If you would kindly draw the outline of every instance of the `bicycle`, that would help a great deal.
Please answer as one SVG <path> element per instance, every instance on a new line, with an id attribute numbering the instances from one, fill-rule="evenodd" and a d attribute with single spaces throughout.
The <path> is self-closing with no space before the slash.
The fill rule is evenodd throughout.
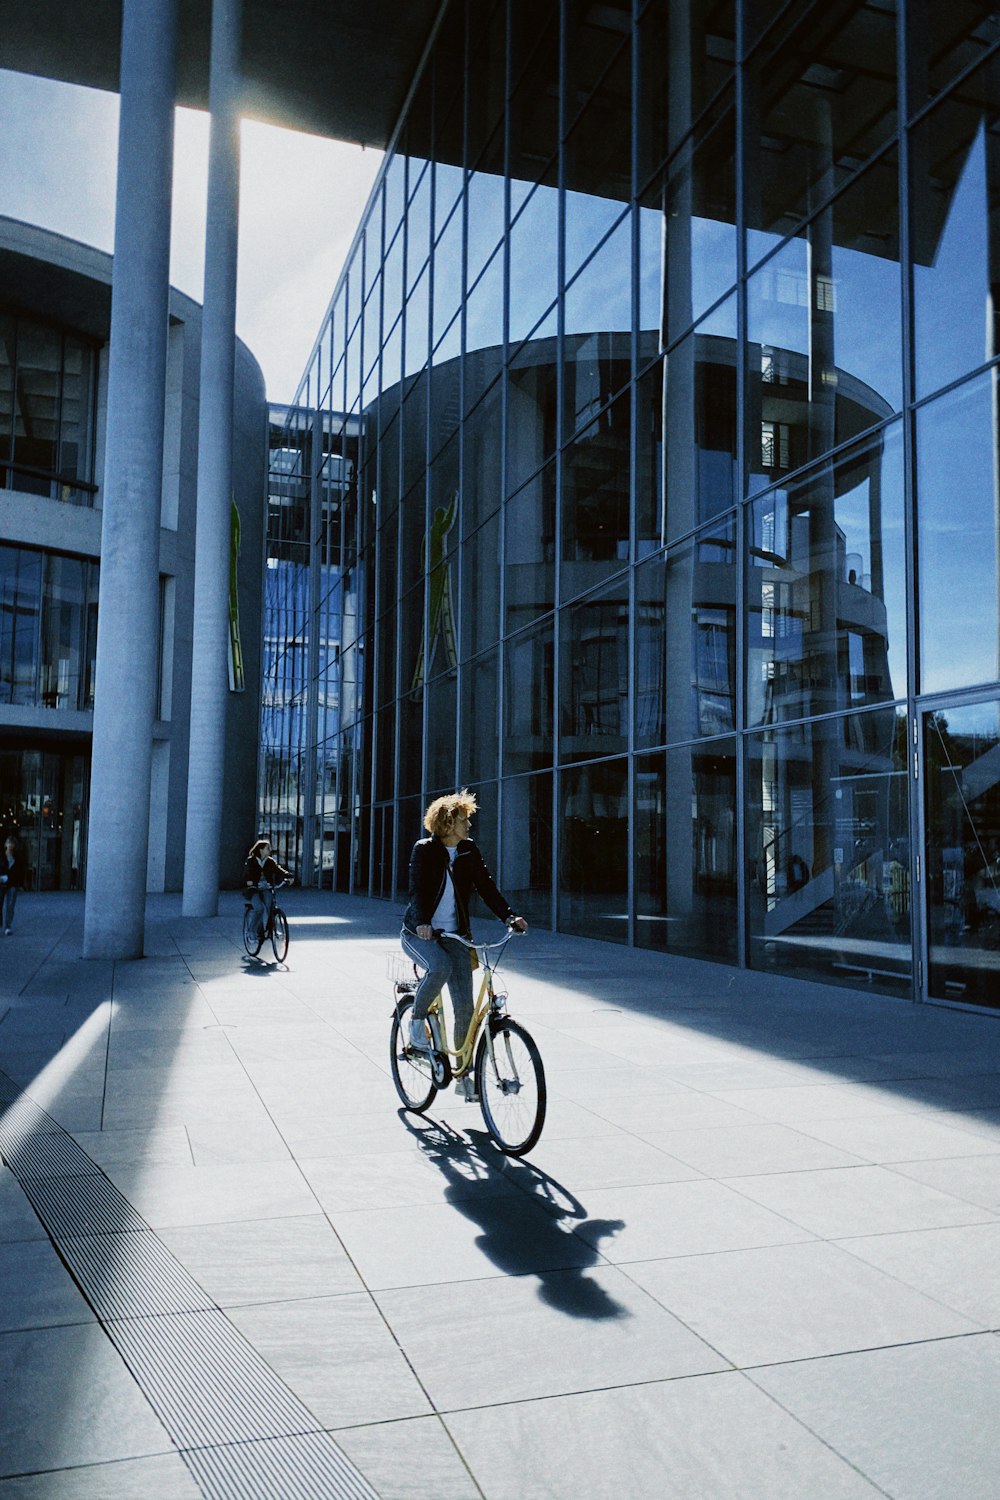
<path id="1" fill-rule="evenodd" d="M 289 947 L 289 930 L 287 916 L 273 898 L 288 882 L 282 881 L 275 885 L 264 882 L 272 896 L 269 912 L 264 920 L 251 904 L 245 908 L 243 922 L 243 941 L 247 954 L 251 957 L 256 957 L 266 937 L 270 940 L 276 963 L 284 962 Z"/>
<path id="2" fill-rule="evenodd" d="M 471 1068 L 486 1128 L 501 1151 L 512 1157 L 524 1156 L 537 1142 L 544 1124 L 547 1096 L 544 1070 L 538 1047 L 526 1029 L 507 1015 L 507 994 L 497 989 L 494 982 L 499 959 L 514 934 L 513 927 L 497 944 L 474 944 L 454 933 L 438 934 L 456 939 L 478 953 L 484 973 L 468 1030 L 460 1047 L 449 1046 L 441 995 L 430 1004 L 427 1020 L 433 1049 L 428 1053 L 410 1046 L 409 1025 L 419 970 L 396 954 L 390 955 L 390 976 L 393 980 L 395 1000 L 390 1037 L 390 1067 L 397 1092 L 406 1109 L 422 1115 L 429 1109 L 438 1092 L 455 1079 L 468 1078 Z"/>

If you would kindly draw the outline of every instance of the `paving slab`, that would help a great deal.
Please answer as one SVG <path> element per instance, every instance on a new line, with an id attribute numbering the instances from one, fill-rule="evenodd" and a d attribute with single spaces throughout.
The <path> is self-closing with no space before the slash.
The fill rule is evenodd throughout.
<path id="1" fill-rule="evenodd" d="M 536 930 L 511 953 L 505 976 L 512 1012 L 535 1033 L 548 1069 L 549 1112 L 539 1145 L 521 1162 L 496 1151 L 478 1109 L 442 1092 L 424 1118 L 402 1111 L 389 1078 L 387 953 L 398 951 L 395 906 L 323 892 L 291 891 L 292 944 L 287 965 L 247 960 L 241 948 L 239 895 L 223 895 L 218 918 L 182 923 L 178 896 L 149 900 L 146 960 L 102 966 L 80 960 L 82 899 L 38 896 L 25 903 L 18 958 L 0 971 L 0 1069 L 50 1114 L 18 1114 L 45 1134 L 47 1161 L 62 1122 L 91 1162 L 87 1180 L 108 1177 L 150 1227 L 127 1246 L 194 1288 L 197 1312 L 102 1322 L 69 1277 L 10 1166 L 0 1166 L 0 1370 L 0 1498 L 185 1500 L 218 1492 L 226 1462 L 272 1474 L 330 1432 L 384 1500 L 664 1500 L 855 1500 L 1000 1493 L 985 1437 L 995 1400 L 1000 1236 L 1000 1023 L 996 1017 L 889 1002 L 868 994 L 733 970 Z M 172 1382 L 203 1364 L 226 1395 L 226 1430 L 264 1438 L 183 1458 L 149 1404 L 178 1416 Z M 142 1268 L 122 1261 L 122 1280 L 141 1290 Z M 115 1251 L 99 1260 L 114 1281 Z"/>
<path id="2" fill-rule="evenodd" d="M 990 1334 L 842 1356 L 835 1360 L 793 1364 L 753 1372 L 752 1380 L 790 1413 L 888 1494 L 911 1500 L 941 1500 L 942 1496 L 961 1496 L 963 1500 L 994 1500 L 1000 1490 L 1000 1447 L 996 1439 L 996 1414 L 1000 1407 L 1000 1339 Z"/>

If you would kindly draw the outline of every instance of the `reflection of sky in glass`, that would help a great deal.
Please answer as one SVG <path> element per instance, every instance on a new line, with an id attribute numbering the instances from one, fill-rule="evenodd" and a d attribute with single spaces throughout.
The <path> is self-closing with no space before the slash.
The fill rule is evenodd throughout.
<path id="1" fill-rule="evenodd" d="M 558 197 L 555 190 L 542 187 L 533 194 L 512 228 L 510 238 L 510 338 L 513 343 L 526 336 L 557 294 Z"/>
<path id="2" fill-rule="evenodd" d="M 906 557 L 903 496 L 904 492 L 903 464 L 900 428 L 897 424 L 885 430 L 881 456 L 872 460 L 878 465 L 880 532 L 882 551 L 883 598 L 886 610 L 887 657 L 893 696 L 902 697 L 906 690 Z M 846 552 L 861 557 L 860 573 L 867 587 L 873 588 L 872 571 L 870 500 L 870 478 L 865 476 L 856 486 L 835 499 L 835 520 L 845 535 Z"/>
<path id="3" fill-rule="evenodd" d="M 639 326 L 641 330 L 657 332 L 660 326 L 661 316 L 662 235 L 663 215 L 659 209 L 639 208 Z"/>
<path id="4" fill-rule="evenodd" d="M 504 178 L 491 174 L 476 173 L 470 178 L 468 193 L 468 280 L 470 284 L 476 279 L 490 254 L 502 237 L 504 224 Z"/>
<path id="5" fill-rule="evenodd" d="M 902 368 L 898 263 L 894 260 L 834 246 L 832 257 L 834 340 L 834 363 L 840 371 L 864 383 L 894 410 L 901 404 L 901 378 Z M 810 250 L 805 239 L 794 239 L 751 277 L 748 284 L 748 335 L 751 342 L 799 353 L 808 358 L 810 339 Z"/>
<path id="6" fill-rule="evenodd" d="M 915 316 L 918 396 L 939 388 L 983 362 L 990 352 L 985 343 L 989 294 L 986 270 L 989 263 L 985 127 L 980 125 L 953 192 L 932 265 L 914 264 Z"/>
<path id="7" fill-rule="evenodd" d="M 998 524 L 997 471 L 993 378 L 985 375 L 917 412 L 917 491 L 922 680 L 922 691 L 936 691 L 988 681 L 998 676 L 997 528 Z"/>
<path id="8" fill-rule="evenodd" d="M 628 332 L 631 327 L 631 256 L 630 221 L 627 217 L 612 234 L 568 289 L 565 300 L 565 330 L 567 335 L 590 332 L 619 331 Z"/>
<path id="9" fill-rule="evenodd" d="M 623 205 L 620 201 L 574 192 L 567 192 L 565 202 L 566 224 L 566 240 L 565 273 L 567 279 L 571 278 L 596 245 L 622 214 Z"/>
<path id="10" fill-rule="evenodd" d="M 692 316 L 696 318 L 736 283 L 736 229 L 732 224 L 696 217 L 692 221 L 691 271 L 692 294 Z"/>

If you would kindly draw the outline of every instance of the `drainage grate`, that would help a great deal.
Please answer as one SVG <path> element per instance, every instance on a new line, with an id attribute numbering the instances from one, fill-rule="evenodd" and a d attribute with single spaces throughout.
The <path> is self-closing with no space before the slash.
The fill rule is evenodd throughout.
<path id="1" fill-rule="evenodd" d="M 184 1455 L 190 1470 L 210 1500 L 229 1500 L 236 1495 L 263 1495 L 269 1500 L 311 1500 L 330 1493 L 328 1489 L 332 1458 L 329 1443 L 314 1433 L 235 1446 L 195 1450 Z M 338 1474 L 336 1494 L 347 1500 L 369 1500 L 372 1491 L 343 1453 L 338 1449 L 342 1472 Z"/>
<path id="2" fill-rule="evenodd" d="M 208 1500 L 377 1500 L 376 1493 L 339 1447 L 171 1253 L 81 1146 L 5 1074 L 0 1073 L 0 1156 L 14 1174 L 98 1320 L 171 1437 Z"/>

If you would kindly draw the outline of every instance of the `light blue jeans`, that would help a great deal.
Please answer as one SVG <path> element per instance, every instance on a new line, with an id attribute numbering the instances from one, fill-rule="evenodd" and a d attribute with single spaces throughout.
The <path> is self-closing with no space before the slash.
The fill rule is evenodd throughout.
<path id="1" fill-rule="evenodd" d="M 415 993 L 412 1018 L 418 1020 L 425 1019 L 430 1005 L 441 993 L 446 983 L 454 1014 L 453 1046 L 458 1047 L 464 1039 L 473 1013 L 473 981 L 469 949 L 455 939 L 422 940 L 404 929 L 400 932 L 403 952 L 425 971 L 418 983 Z"/>
<path id="2" fill-rule="evenodd" d="M 268 886 L 262 886 L 247 894 L 251 895 L 255 921 L 255 930 L 263 937 L 266 931 L 266 920 L 274 903 L 274 891 Z"/>

